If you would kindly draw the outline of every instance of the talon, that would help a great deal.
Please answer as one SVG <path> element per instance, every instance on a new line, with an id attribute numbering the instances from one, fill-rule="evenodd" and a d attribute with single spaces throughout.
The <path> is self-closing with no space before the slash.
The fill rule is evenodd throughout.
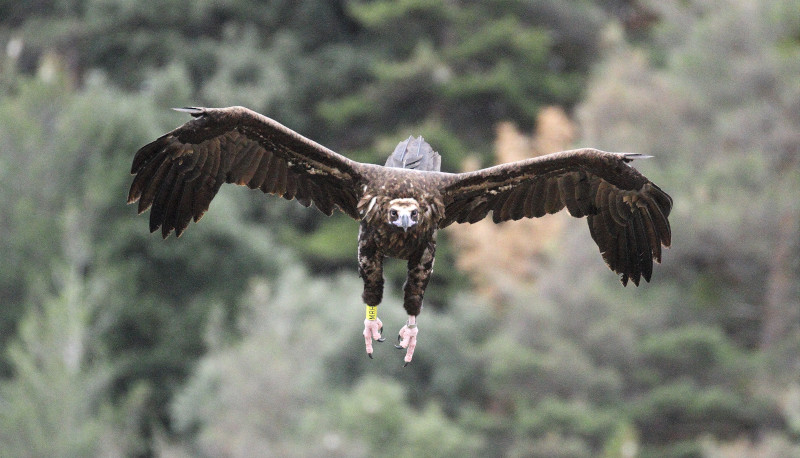
<path id="1" fill-rule="evenodd" d="M 380 333 L 383 328 L 382 323 L 377 318 L 374 320 L 365 319 L 364 324 L 364 330 L 362 334 L 364 338 L 365 348 L 369 358 L 373 360 L 373 340 L 382 341 Z"/>
<path id="2" fill-rule="evenodd" d="M 403 367 L 407 367 L 410 363 L 410 361 L 408 361 L 404 363 L 403 366 Z"/>
<path id="3" fill-rule="evenodd" d="M 383 342 L 386 340 L 384 336 L 383 335 L 383 327 L 381 327 L 379 331 L 379 334 L 382 336 L 379 338 L 375 340 L 378 342 Z"/>

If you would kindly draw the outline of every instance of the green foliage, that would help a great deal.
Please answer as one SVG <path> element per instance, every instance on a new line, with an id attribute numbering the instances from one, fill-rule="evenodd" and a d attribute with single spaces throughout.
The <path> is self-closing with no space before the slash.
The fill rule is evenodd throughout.
<path id="1" fill-rule="evenodd" d="M 386 450 L 393 450 L 392 454 L 405 457 L 430 456 L 457 457 L 475 453 L 482 445 L 481 438 L 461 429 L 445 416 L 440 407 L 435 403 L 429 403 L 420 411 L 407 405 L 406 389 L 396 381 L 366 375 L 351 391 L 336 398 L 323 411 L 313 415 L 321 417 L 313 427 L 335 437 L 343 435 L 342 442 L 362 443 L 367 452 L 364 456 L 372 456 Z"/>
<path id="2" fill-rule="evenodd" d="M 721 439 L 733 439 L 750 431 L 754 425 L 766 425 L 775 424 L 777 417 L 774 406 L 764 400 L 748 398 L 745 394 L 741 394 L 719 387 L 704 388 L 688 382 L 665 383 L 655 388 L 633 406 L 631 415 L 645 442 L 661 446 L 668 440 L 677 442 L 696 437 L 700 428 L 705 433 Z"/>
<path id="3" fill-rule="evenodd" d="M 0 207 L 4 229 L 0 244 L 6 265 L 1 277 L 3 306 L 2 337 L 5 342 L 14 337 L 17 322 L 31 303 L 58 292 L 58 282 L 54 280 L 59 265 L 68 261 L 87 276 L 98 271 L 114 279 L 103 305 L 103 313 L 92 319 L 104 321 L 95 338 L 103 339 L 106 351 L 116 363 L 109 389 L 119 402 L 143 383 L 151 388 L 145 417 L 148 423 L 159 417 L 165 421 L 164 409 L 171 392 L 189 372 L 194 359 L 204 351 L 201 335 L 196 330 L 202 328 L 212 304 L 225 302 L 228 319 L 232 319 L 240 293 L 251 275 L 273 273 L 286 259 L 286 253 L 272 244 L 269 234 L 254 230 L 237 233 L 235 220 L 245 219 L 245 210 L 231 198 L 228 206 L 224 191 L 210 211 L 209 222 L 179 242 L 163 242 L 145 233 L 146 221 L 134 218 L 136 212 L 123 206 L 129 182 L 128 171 L 132 152 L 141 146 L 142 138 L 154 137 L 164 130 L 163 122 L 143 115 L 160 116 L 158 107 L 147 97 L 130 97 L 112 90 L 100 82 L 82 92 L 71 93 L 62 86 L 21 79 L 13 94 L 0 108 L 0 117 L 24 122 L 4 122 L 0 135 L 10 148 L 3 160 L 2 194 L 19 198 L 5 199 Z M 3 359 L 3 372 L 9 376 L 13 370 L 9 360 Z M 256 223 L 241 221 L 246 227 Z"/>
<path id="4" fill-rule="evenodd" d="M 446 395 L 464 382 L 440 373 L 430 384 L 433 395 L 407 393 L 402 384 L 371 375 L 373 370 L 413 378 L 415 373 L 402 368 L 400 354 L 387 343 L 377 345 L 375 360 L 368 360 L 363 352 L 363 340 L 359 335 L 361 321 L 357 317 L 361 311 L 346 306 L 359 302 L 359 280 L 350 275 L 331 280 L 310 278 L 299 269 L 287 269 L 274 283 L 254 281 L 250 287 L 240 326 L 241 340 L 213 347 L 172 407 L 177 427 L 181 432 L 199 428 L 194 446 L 210 455 L 237 455 L 258 453 L 306 456 L 310 454 L 371 455 L 390 449 L 402 454 L 428 456 L 434 449 L 445 456 L 461 456 L 481 446 L 482 441 L 448 418 L 438 402 L 426 402 L 423 408 L 412 407 L 411 400 L 433 397 L 457 404 L 461 399 Z M 379 309 L 388 336 L 402 324 L 403 318 L 396 301 L 390 300 Z M 432 346 L 450 339 L 456 323 L 452 318 L 442 318 L 443 327 L 431 329 L 427 339 Z M 413 366 L 447 369 L 435 360 L 441 356 L 420 349 Z M 449 348 L 446 356 L 450 364 L 458 364 L 453 358 L 465 358 L 457 348 Z M 246 449 L 233 448 L 237 442 L 248 444 Z M 354 382 L 344 381 L 355 373 L 358 377 Z M 296 295 L 297 288 L 303 288 L 305 295 Z M 320 380 L 331 380 L 335 389 Z"/>
<path id="5" fill-rule="evenodd" d="M 533 2 L 511 1 L 442 3 L 378 1 L 350 3 L 349 11 L 365 28 L 370 39 L 384 44 L 382 57 L 372 65 L 369 75 L 353 94 L 324 104 L 322 112 L 330 121 L 347 127 L 366 126 L 373 132 L 387 132 L 398 138 L 398 131 L 417 130 L 432 122 L 441 124 L 452 136 L 459 138 L 469 147 L 487 151 L 494 123 L 510 119 L 528 126 L 540 106 L 552 103 L 571 105 L 581 95 L 580 87 L 597 49 L 593 39 L 599 34 L 602 15 L 595 6 L 583 2 L 567 6 L 559 2 Z M 461 161 L 468 150 L 443 151 L 446 161 L 450 155 Z M 581 29 L 581 33 L 571 33 L 572 28 Z"/>
<path id="6" fill-rule="evenodd" d="M 696 326 L 678 328 L 644 339 L 640 349 L 645 365 L 658 371 L 648 377 L 660 384 L 666 381 L 679 380 L 689 377 L 693 377 L 704 383 L 727 384 L 734 386 L 752 375 L 752 364 L 748 364 L 748 355 L 735 347 L 722 333 L 712 328 Z"/>
<path id="7" fill-rule="evenodd" d="M 0 382 L 0 425 L 0 448 L 8 456 L 86 456 L 104 454 L 118 454 L 125 450 L 133 451 L 141 445 L 136 433 L 143 400 L 146 393 L 141 389 L 132 390 L 112 409 L 110 384 L 114 369 L 100 342 L 97 316 L 103 316 L 102 299 L 118 280 L 111 275 L 100 274 L 82 278 L 74 265 L 57 268 L 58 296 L 45 296 L 30 302 L 24 317 L 20 320 L 17 338 L 8 346 L 8 361 L 13 372 L 13 378 Z"/>
<path id="8" fill-rule="evenodd" d="M 624 421 L 620 421 L 612 435 L 609 438 L 604 447 L 603 458 L 624 458 L 636 456 L 638 451 L 638 446 L 639 440 L 638 433 L 634 427 L 629 423 Z"/>

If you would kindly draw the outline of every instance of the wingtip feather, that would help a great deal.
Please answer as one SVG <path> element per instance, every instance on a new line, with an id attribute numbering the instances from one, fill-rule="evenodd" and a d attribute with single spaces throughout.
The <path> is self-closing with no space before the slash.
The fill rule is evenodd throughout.
<path id="1" fill-rule="evenodd" d="M 618 153 L 622 155 L 622 157 L 623 161 L 627 163 L 634 161 L 632 160 L 641 159 L 647 159 L 652 158 L 655 156 L 638 153 Z"/>
<path id="2" fill-rule="evenodd" d="M 172 110 L 179 112 L 187 113 L 195 117 L 199 116 L 205 113 L 206 109 L 202 107 L 184 107 L 180 108 L 172 108 Z"/>

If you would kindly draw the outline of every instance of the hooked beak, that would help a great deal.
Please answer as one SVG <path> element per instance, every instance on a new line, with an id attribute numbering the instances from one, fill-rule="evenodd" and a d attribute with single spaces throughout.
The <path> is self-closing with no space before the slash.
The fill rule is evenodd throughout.
<path id="1" fill-rule="evenodd" d="M 410 227 L 415 225 L 418 222 L 407 212 L 400 211 L 395 220 L 390 223 L 402 229 L 407 232 Z"/>
<path id="2" fill-rule="evenodd" d="M 407 232 L 408 228 L 415 223 L 413 222 L 408 214 L 403 214 L 399 216 L 398 220 L 399 226 L 403 228 L 404 232 Z"/>

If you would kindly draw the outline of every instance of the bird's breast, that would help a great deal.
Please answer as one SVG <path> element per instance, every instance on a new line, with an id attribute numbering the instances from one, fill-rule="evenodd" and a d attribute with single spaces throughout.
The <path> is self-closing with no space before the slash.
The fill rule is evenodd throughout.
<path id="1" fill-rule="evenodd" d="M 427 246 L 434 238 L 436 232 L 428 231 L 421 231 L 417 228 L 412 228 L 405 232 L 400 228 L 385 224 L 378 227 L 373 227 L 362 220 L 362 224 L 360 235 L 362 242 L 373 244 L 384 256 L 406 260 L 418 253 Z"/>

